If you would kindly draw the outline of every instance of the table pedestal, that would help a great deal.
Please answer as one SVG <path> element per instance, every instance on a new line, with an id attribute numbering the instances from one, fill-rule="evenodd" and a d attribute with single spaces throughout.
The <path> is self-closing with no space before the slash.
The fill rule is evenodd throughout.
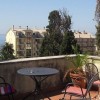
<path id="1" fill-rule="evenodd" d="M 58 69 L 50 68 L 45 67 L 47 68 L 43 67 L 35 68 L 37 67 L 33 68 L 26 68 L 20 69 L 17 71 L 19 74 L 31 77 L 34 81 L 35 83 L 35 90 L 30 93 L 26 96 L 25 96 L 23 100 L 24 100 L 30 96 L 30 95 L 34 95 L 34 100 L 40 100 L 42 98 L 44 98 L 45 97 L 42 92 L 41 87 L 42 82 L 48 77 L 56 74 L 60 71 L 56 70 Z M 37 96 L 40 98 L 38 99 L 36 99 Z M 48 97 L 45 98 L 49 98 L 47 99 L 52 100 Z"/>
<path id="2" fill-rule="evenodd" d="M 30 96 L 33 95 L 34 96 L 34 100 L 44 100 L 44 97 L 47 97 L 43 95 L 45 94 L 43 94 L 41 88 L 41 84 L 43 81 L 44 80 L 49 76 L 40 77 L 30 76 L 34 81 L 35 83 L 35 90 L 31 92 L 22 99 L 24 100 Z M 47 96 L 48 100 L 52 100 L 48 97 Z"/>

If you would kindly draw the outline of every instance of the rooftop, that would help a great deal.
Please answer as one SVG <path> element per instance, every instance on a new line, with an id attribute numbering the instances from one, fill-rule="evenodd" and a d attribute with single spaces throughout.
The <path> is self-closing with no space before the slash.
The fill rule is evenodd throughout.
<path id="1" fill-rule="evenodd" d="M 77 38 L 95 38 L 95 36 L 93 34 L 85 32 L 76 32 L 74 34 L 76 39 Z"/>
<path id="2" fill-rule="evenodd" d="M 62 92 L 65 86 L 65 83 L 63 83 L 63 80 L 62 80 L 64 76 L 64 74 L 67 70 L 67 66 L 69 66 L 69 62 L 65 60 L 65 55 L 60 55 L 62 56 L 55 56 L 41 57 L 29 58 L 17 59 L 13 60 L 5 61 L 0 62 L 0 76 L 3 76 L 6 80 L 7 82 L 11 84 L 16 88 L 17 92 L 14 96 L 15 98 L 15 100 L 21 100 L 27 95 L 29 91 L 32 91 L 35 85 L 33 80 L 30 77 L 21 75 L 18 74 L 17 71 L 22 68 L 41 67 L 46 67 L 55 68 L 59 70 L 59 73 L 55 75 L 48 77 L 42 84 L 42 88 L 44 92 L 43 92 L 45 96 L 44 95 L 45 99 L 43 100 L 48 100 L 47 97 L 47 96 L 51 98 L 51 100 L 58 100 L 62 98 L 63 96 Z M 100 64 L 100 57 L 94 56 L 89 56 L 90 59 L 92 59 L 93 63 L 96 58 L 99 62 L 99 66 Z M 91 91 L 92 98 L 93 97 L 97 94 L 97 90 L 96 90 L 97 88 L 93 89 Z M 1 98 L 0 96 L 0 100 L 8 100 L 5 97 Z M 28 100 L 33 100 L 33 96 L 31 96 Z M 69 96 L 67 95 L 66 94 L 66 99 L 69 100 Z M 75 55 L 71 55 L 71 57 L 75 57 Z M 77 100 L 79 99 L 73 98 L 73 100 Z M 99 69 L 100 71 L 100 66 Z M 47 91 L 44 91 L 45 90 Z"/>

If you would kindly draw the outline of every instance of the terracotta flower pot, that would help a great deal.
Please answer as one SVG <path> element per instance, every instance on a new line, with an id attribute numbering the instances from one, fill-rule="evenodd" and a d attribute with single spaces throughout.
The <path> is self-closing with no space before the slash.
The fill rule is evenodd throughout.
<path id="1" fill-rule="evenodd" d="M 84 75 L 81 73 L 74 73 L 70 72 L 70 76 L 72 80 L 72 81 L 74 84 L 78 84 L 83 88 L 87 87 L 86 86 L 86 82 L 84 78 Z"/>

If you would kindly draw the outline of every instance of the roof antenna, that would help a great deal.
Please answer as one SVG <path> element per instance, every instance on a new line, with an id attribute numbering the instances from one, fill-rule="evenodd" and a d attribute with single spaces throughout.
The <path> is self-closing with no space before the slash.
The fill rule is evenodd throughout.
<path id="1" fill-rule="evenodd" d="M 21 26 L 18 27 L 21 29 Z"/>
<path id="2" fill-rule="evenodd" d="M 14 29 L 14 24 L 13 26 L 13 31 Z"/>
<path id="3" fill-rule="evenodd" d="M 27 29 L 28 31 L 28 27 L 27 25 Z"/>

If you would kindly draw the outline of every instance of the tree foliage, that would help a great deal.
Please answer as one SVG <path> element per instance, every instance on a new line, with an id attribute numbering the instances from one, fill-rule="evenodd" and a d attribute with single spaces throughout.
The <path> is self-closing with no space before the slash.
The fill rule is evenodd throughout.
<path id="1" fill-rule="evenodd" d="M 100 0 L 97 0 L 96 8 L 95 13 L 95 19 L 99 24 L 100 20 Z"/>
<path id="2" fill-rule="evenodd" d="M 71 47 L 74 46 L 75 48 L 77 41 L 75 40 L 74 33 L 72 31 L 68 31 L 67 33 L 66 31 L 64 38 L 63 39 L 63 43 L 62 41 L 61 47 L 60 54 L 67 54 L 65 53 L 69 54 L 73 54 L 74 52 L 73 48 Z"/>
<path id="3" fill-rule="evenodd" d="M 62 12 L 60 9 L 59 13 L 60 11 L 61 19 L 61 29 L 63 33 L 64 33 L 70 30 L 71 28 L 71 24 L 72 24 L 71 20 L 71 16 L 69 15 L 68 14 L 66 10 L 64 8 Z"/>
<path id="4" fill-rule="evenodd" d="M 45 28 L 47 28 L 47 32 L 51 34 L 55 32 L 59 32 L 60 31 L 59 27 L 61 26 L 61 17 L 59 13 L 59 11 L 55 10 L 51 12 L 50 13 L 48 17 L 49 23 L 49 25 Z"/>
<path id="5" fill-rule="evenodd" d="M 100 22 L 97 27 L 96 25 L 97 32 L 96 33 L 96 43 L 99 51 L 100 49 Z"/>
<path id="6" fill-rule="evenodd" d="M 95 14 L 95 18 L 97 22 L 97 23 L 96 30 L 97 28 L 96 37 L 96 43 L 99 51 L 100 49 L 100 0 L 97 0 L 97 2 Z"/>
<path id="7" fill-rule="evenodd" d="M 51 48 L 52 48 L 50 44 L 50 40 L 49 35 L 48 33 L 45 33 L 44 38 L 42 44 L 42 46 L 40 50 L 40 56 L 47 56 L 51 54 Z"/>
<path id="8" fill-rule="evenodd" d="M 13 52 L 14 54 L 14 50 L 12 49 L 12 45 L 7 43 L 5 43 L 5 44 L 2 48 L 0 54 L 0 56 L 1 60 L 5 60 L 14 59 Z"/>
<path id="9" fill-rule="evenodd" d="M 76 40 L 75 39 L 74 34 L 71 30 L 71 16 L 68 15 L 65 10 L 61 11 L 55 10 L 51 12 L 50 13 L 48 18 L 49 22 L 49 24 L 46 28 L 48 29 L 46 29 L 47 33 L 44 37 L 42 45 L 40 51 L 40 56 L 49 56 L 63 54 L 67 54 L 65 53 L 69 54 L 73 53 L 71 46 L 71 45 L 75 45 L 76 44 Z"/>
<path id="10" fill-rule="evenodd" d="M 60 49 L 59 49 L 62 42 L 62 40 L 63 34 L 62 36 L 60 28 L 61 24 L 61 17 L 59 13 L 59 11 L 55 10 L 51 12 L 50 13 L 48 17 L 49 23 L 50 24 L 46 27 L 47 29 L 46 28 L 47 33 L 44 37 L 42 45 L 40 51 L 40 56 L 46 56 L 59 55 L 60 50 L 59 52 Z"/>

